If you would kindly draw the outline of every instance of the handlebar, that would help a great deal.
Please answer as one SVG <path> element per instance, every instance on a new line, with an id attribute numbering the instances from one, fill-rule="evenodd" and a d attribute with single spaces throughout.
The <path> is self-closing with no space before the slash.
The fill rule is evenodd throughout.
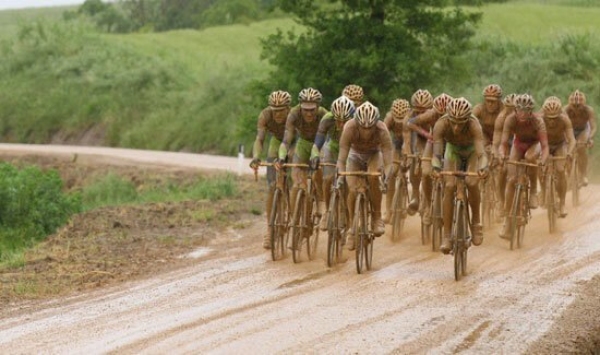
<path id="1" fill-rule="evenodd" d="M 338 175 L 343 176 L 380 176 L 382 175 L 381 172 L 373 172 L 357 171 L 353 171 L 351 172 L 339 172 Z"/>
<path id="2" fill-rule="evenodd" d="M 446 176 L 465 177 L 474 177 L 483 178 L 480 174 L 472 172 L 464 171 L 443 171 L 439 172 L 439 175 Z"/>

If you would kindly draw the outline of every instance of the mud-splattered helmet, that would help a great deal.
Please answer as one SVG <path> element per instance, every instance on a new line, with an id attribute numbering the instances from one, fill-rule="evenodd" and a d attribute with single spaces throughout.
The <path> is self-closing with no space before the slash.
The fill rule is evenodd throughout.
<path id="1" fill-rule="evenodd" d="M 395 100 L 394 100 L 391 106 L 391 110 L 393 118 L 396 120 L 401 120 L 405 118 L 410 109 L 410 105 L 408 101 L 404 99 L 399 98 Z"/>
<path id="2" fill-rule="evenodd" d="M 500 86 L 496 84 L 490 84 L 484 88 L 482 95 L 486 98 L 494 98 L 499 99 L 502 95 L 502 90 Z"/>
<path id="3" fill-rule="evenodd" d="M 433 103 L 433 98 L 431 94 L 428 90 L 419 89 L 412 95 L 411 100 L 411 105 L 416 108 L 419 109 L 428 109 L 432 107 Z"/>
<path id="4" fill-rule="evenodd" d="M 549 96 L 545 101 L 542 106 L 542 109 L 545 117 L 552 118 L 558 117 L 562 112 L 562 105 L 561 101 L 558 97 L 554 96 Z"/>
<path id="5" fill-rule="evenodd" d="M 311 87 L 304 89 L 300 91 L 298 98 L 302 108 L 307 109 L 312 109 L 317 107 L 321 103 L 322 99 L 322 94 L 317 90 Z"/>
<path id="6" fill-rule="evenodd" d="M 467 99 L 463 97 L 459 97 L 452 100 L 449 104 L 447 109 L 447 113 L 450 120 L 456 123 L 461 123 L 466 122 L 472 113 L 472 105 Z"/>
<path id="7" fill-rule="evenodd" d="M 342 121 L 347 121 L 353 117 L 355 112 L 355 106 L 353 102 L 349 97 L 343 95 L 338 98 L 334 100 L 331 106 L 331 111 L 334 117 L 334 119 Z"/>
<path id="8" fill-rule="evenodd" d="M 576 106 L 581 105 L 585 105 L 586 103 L 586 95 L 578 90 L 575 90 L 569 97 L 569 104 L 575 105 Z"/>
<path id="9" fill-rule="evenodd" d="M 367 128 L 371 127 L 376 124 L 380 117 L 380 113 L 378 108 L 367 101 L 359 106 L 356 110 L 355 117 L 360 126 Z"/>
<path id="10" fill-rule="evenodd" d="M 291 103 L 291 96 L 288 92 L 279 90 L 272 92 L 269 96 L 269 101 L 268 99 L 269 105 L 270 107 L 275 110 L 279 110 L 284 109 L 289 107 Z"/>
<path id="11" fill-rule="evenodd" d="M 515 106 L 517 109 L 525 111 L 532 111 L 535 105 L 535 102 L 532 96 L 528 94 L 520 94 L 515 100 Z"/>
<path id="12" fill-rule="evenodd" d="M 363 89 L 361 86 L 353 84 L 348 84 L 343 90 L 342 95 L 343 95 L 349 98 L 354 102 L 362 102 L 364 98 L 364 94 Z"/>
<path id="13" fill-rule="evenodd" d="M 442 114 L 446 113 L 448 104 L 452 101 L 453 98 L 449 95 L 445 93 L 443 93 L 439 95 L 433 100 L 433 107 L 436 112 L 437 113 L 441 115 Z"/>

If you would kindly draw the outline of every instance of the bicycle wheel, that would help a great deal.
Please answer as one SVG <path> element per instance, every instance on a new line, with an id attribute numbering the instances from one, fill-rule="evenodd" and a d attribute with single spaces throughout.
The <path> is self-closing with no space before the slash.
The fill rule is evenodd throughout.
<path id="1" fill-rule="evenodd" d="M 579 170 L 578 165 L 577 152 L 575 152 L 575 158 L 573 159 L 570 183 L 571 187 L 572 199 L 572 203 L 573 207 L 577 207 L 579 204 L 579 188 L 580 190 L 579 181 Z"/>
<path id="2" fill-rule="evenodd" d="M 460 280 L 466 267 L 464 258 L 466 254 L 464 250 L 466 247 L 465 243 L 467 230 L 466 222 L 465 209 L 464 203 L 462 201 L 458 201 L 455 206 L 455 212 L 452 235 L 454 243 L 453 252 L 454 250 L 454 272 L 456 281 Z"/>
<path id="3" fill-rule="evenodd" d="M 373 257 L 374 236 L 367 226 L 363 239 L 364 239 L 365 257 L 365 261 L 367 270 L 371 270 Z M 365 209 L 364 220 L 364 225 L 369 226 L 372 221 L 372 217 L 371 213 L 367 214 Z"/>
<path id="4" fill-rule="evenodd" d="M 516 244 L 518 221 L 520 211 L 521 189 L 521 185 L 517 185 L 515 190 L 512 207 L 511 208 L 509 222 L 510 245 L 510 250 L 513 250 Z"/>
<path id="5" fill-rule="evenodd" d="M 277 188 L 274 193 L 274 194 L 269 225 L 271 227 L 270 240 L 271 255 L 273 262 L 282 259 L 285 247 L 283 244 L 283 234 L 285 234 L 283 203 L 283 199 L 281 197 L 281 191 Z"/>
<path id="6" fill-rule="evenodd" d="M 547 210 L 547 214 L 549 223 L 549 233 L 554 233 L 556 228 L 556 221 L 557 217 L 556 212 L 556 197 L 555 186 L 553 177 L 549 173 L 546 179 L 547 181 L 545 191 L 546 196 L 545 197 L 545 202 Z"/>
<path id="7" fill-rule="evenodd" d="M 305 197 L 304 190 L 300 189 L 298 192 L 294 207 L 294 213 L 292 221 L 292 254 L 294 263 L 299 263 L 301 260 L 301 255 L 303 239 L 305 231 L 305 222 L 306 220 L 305 215 L 306 211 L 305 204 Z"/>
<path id="8" fill-rule="evenodd" d="M 356 241 L 356 261 L 357 273 L 361 274 L 363 270 L 364 262 L 366 258 L 366 238 L 368 227 L 366 224 L 366 206 L 363 194 L 358 194 L 356 202 L 354 218 L 354 229 Z"/>
<path id="9" fill-rule="evenodd" d="M 406 217 L 407 203 L 407 191 L 406 182 L 402 178 L 398 178 L 397 184 L 394 196 L 392 202 L 392 230 L 391 239 L 393 242 L 399 240 L 401 236 L 404 226 Z"/>
<path id="10" fill-rule="evenodd" d="M 439 251 L 439 249 L 441 242 L 443 230 L 442 203 L 442 196 L 443 188 L 442 184 L 436 183 L 433 192 L 431 211 L 432 223 L 432 251 Z"/>
<path id="11" fill-rule="evenodd" d="M 339 261 L 339 257 L 338 248 L 340 240 L 339 236 L 341 232 L 340 230 L 339 195 L 336 191 L 331 195 L 328 225 L 328 235 L 327 258 L 327 263 L 328 267 L 333 267 Z"/>
<path id="12" fill-rule="evenodd" d="M 519 208 L 518 224 L 516 240 L 516 244 L 517 248 L 521 248 L 523 244 L 525 227 L 528 221 L 529 213 L 529 191 L 525 190 L 521 195 L 520 203 Z"/>
<path id="13" fill-rule="evenodd" d="M 307 220 L 307 228 L 311 229 L 312 231 L 311 235 L 306 239 L 307 247 L 307 252 L 309 260 L 313 260 L 315 258 L 317 250 L 319 235 L 320 227 L 319 229 L 320 222 L 320 218 L 325 217 L 317 215 L 318 207 L 318 200 L 315 194 L 311 194 L 310 201 L 311 199 L 311 210 L 307 212 L 310 213 L 311 218 Z M 306 215 L 309 216 L 309 214 Z"/>
<path id="14" fill-rule="evenodd" d="M 422 245 L 426 245 L 429 241 L 429 239 L 431 236 L 431 225 L 429 224 L 425 224 L 423 219 L 425 214 L 425 207 L 426 203 L 425 202 L 426 200 L 424 196 L 424 190 L 422 187 L 420 190 L 420 200 L 421 202 L 419 207 L 419 211 L 421 219 L 421 239 Z"/>

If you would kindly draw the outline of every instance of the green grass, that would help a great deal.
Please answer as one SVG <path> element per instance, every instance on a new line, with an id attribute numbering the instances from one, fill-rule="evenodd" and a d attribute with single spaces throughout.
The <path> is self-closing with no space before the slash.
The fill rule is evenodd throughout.
<path id="1" fill-rule="evenodd" d="M 16 34 L 20 25 L 24 23 L 29 23 L 33 21 L 42 19 L 55 20 L 61 19 L 63 12 L 74 9 L 77 7 L 67 6 L 61 6 L 59 7 L 37 8 L 24 9 L 4 10 L 0 11 L 0 39 L 10 37 Z"/>
<path id="2" fill-rule="evenodd" d="M 141 188 L 137 188 L 130 180 L 115 174 L 106 174 L 82 190 L 83 209 L 90 210 L 105 206 L 115 206 L 129 204 L 137 204 L 153 202 L 175 202 L 187 200 L 209 200 L 214 201 L 234 196 L 237 192 L 237 187 L 234 176 L 227 174 L 209 178 L 199 178 L 196 182 L 186 185 L 173 181 L 168 181 L 164 183 Z"/>
<path id="3" fill-rule="evenodd" d="M 533 45 L 541 44 L 553 41 L 558 36 L 569 34 L 580 34 L 588 32 L 600 36 L 600 24 L 598 20 L 600 16 L 600 5 L 596 7 L 584 7 L 560 5 L 561 1 L 552 1 L 552 5 L 546 4 L 542 1 L 529 2 L 523 3 L 519 1 L 500 4 L 492 4 L 482 7 L 483 17 L 479 35 L 483 37 L 496 37 L 506 40 L 511 40 L 517 43 Z"/>

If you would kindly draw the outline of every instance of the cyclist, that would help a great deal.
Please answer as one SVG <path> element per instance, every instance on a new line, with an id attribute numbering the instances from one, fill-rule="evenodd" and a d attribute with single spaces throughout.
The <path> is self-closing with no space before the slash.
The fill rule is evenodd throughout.
<path id="1" fill-rule="evenodd" d="M 499 162 L 499 148 L 502 136 L 503 129 L 506 117 L 515 111 L 514 99 L 519 95 L 512 93 L 503 97 L 503 109 L 495 120 L 493 139 L 492 156 L 492 166 L 497 167 L 497 171 L 496 188 L 498 200 L 496 208 L 497 215 L 501 218 L 504 218 L 504 209 L 507 174 L 507 166 Z M 509 137 L 509 147 L 512 146 L 512 137 Z"/>
<path id="2" fill-rule="evenodd" d="M 510 161 L 519 161 L 524 158 L 528 163 L 535 164 L 541 153 L 540 164 L 543 168 L 549 155 L 548 139 L 544 121 L 540 115 L 533 112 L 535 104 L 533 97 L 528 94 L 521 94 L 515 100 L 515 112 L 509 115 L 506 119 L 499 149 L 499 156 L 502 161 L 507 155 L 509 137 L 514 136 L 513 144 L 510 150 L 509 157 Z M 511 209 L 515 190 L 515 186 L 517 178 L 517 169 L 513 164 L 508 167 L 508 178 L 505 199 L 505 217 Z M 537 196 L 537 169 L 529 169 L 530 189 L 529 207 L 533 209 L 537 208 L 539 203 Z M 499 236 L 507 240 L 509 226 L 507 216 Z"/>
<path id="3" fill-rule="evenodd" d="M 296 142 L 293 157 L 293 164 L 309 164 L 311 151 L 321 119 L 329 112 L 320 106 L 322 99 L 322 94 L 316 89 L 309 87 L 300 91 L 299 96 L 299 105 L 291 109 L 286 121 L 285 132 L 282 142 L 279 147 L 278 158 L 279 163 L 285 161 L 292 141 L 297 133 L 299 137 Z M 306 169 L 292 167 L 292 178 L 293 184 L 290 203 L 295 204 L 297 194 L 300 188 L 307 189 L 306 178 Z M 317 183 L 317 192 L 321 201 L 321 189 Z M 322 211 L 317 211 L 318 215 Z"/>
<path id="4" fill-rule="evenodd" d="M 394 160 L 400 160 L 403 155 L 407 154 L 406 147 L 403 143 L 410 141 L 409 139 L 408 132 L 404 123 L 407 115 L 410 110 L 410 105 L 408 101 L 404 99 L 398 98 L 392 102 L 391 108 L 387 113 L 384 119 L 384 122 L 389 131 L 392 136 L 392 141 L 394 146 L 393 157 Z M 391 206 L 395 190 L 395 184 L 391 182 L 386 192 L 386 211 L 382 220 L 386 223 L 389 223 L 391 216 Z M 388 177 L 388 181 L 393 181 L 397 172 L 397 169 L 392 169 Z"/>
<path id="5" fill-rule="evenodd" d="M 285 91 L 278 90 L 271 93 L 268 100 L 268 107 L 262 110 L 258 117 L 257 130 L 257 134 L 253 148 L 253 158 L 250 164 L 250 168 L 257 169 L 261 161 L 260 157 L 263 149 L 263 145 L 267 134 L 271 135 L 267 153 L 267 162 L 273 162 L 277 157 L 277 151 L 284 135 L 286 119 L 290 110 L 291 98 L 290 94 Z M 267 180 L 268 188 L 266 205 L 267 217 L 267 224 L 270 218 L 272 204 L 275 187 L 275 169 L 270 166 L 267 169 Z M 268 232 L 263 238 L 263 246 L 266 250 L 270 248 L 270 237 L 271 231 L 269 226 Z"/>
<path id="6" fill-rule="evenodd" d="M 411 100 L 412 109 L 409 116 L 412 118 L 424 113 L 433 107 L 433 98 L 429 91 L 421 89 L 419 89 L 412 95 Z M 419 207 L 420 192 L 421 176 L 421 172 L 417 165 L 413 164 L 410 169 L 409 176 L 412 188 L 411 189 L 411 200 L 408 207 L 408 214 L 413 215 L 418 211 Z M 411 154 L 421 155 L 424 151 L 427 140 L 428 139 L 415 133 L 411 133 L 410 150 Z M 420 127 L 430 133 L 432 126 L 431 124 L 425 124 Z M 429 178 L 424 184 L 428 183 L 431 190 L 431 182 Z"/>
<path id="7" fill-rule="evenodd" d="M 483 176 L 487 175 L 488 161 L 484 148 L 484 140 L 481 126 L 477 120 L 472 114 L 472 104 L 462 96 L 452 100 L 448 105 L 447 114 L 437 121 L 433 130 L 433 156 L 429 155 L 432 159 L 432 166 L 436 175 L 440 170 L 453 171 L 461 170 L 477 172 Z M 454 191 L 456 187 L 456 178 L 452 176 L 444 176 L 443 216 L 444 233 L 440 247 L 441 253 L 448 254 L 452 247 L 451 234 L 451 228 L 454 210 Z M 471 221 L 472 243 L 477 246 L 481 244 L 483 240 L 482 226 L 480 222 L 480 195 L 478 179 L 467 177 L 465 181 L 467 186 L 469 203 L 472 216 Z"/>
<path id="8" fill-rule="evenodd" d="M 386 172 L 390 171 L 392 160 L 392 143 L 389 132 L 384 122 L 379 120 L 380 116 L 379 109 L 367 101 L 356 109 L 355 118 L 346 123 L 340 139 L 340 151 L 337 162 L 338 172 L 353 171 L 380 171 L 383 166 Z M 385 231 L 385 226 L 381 217 L 381 205 L 382 193 L 378 185 L 378 177 L 369 177 L 370 194 L 371 204 L 373 210 L 372 221 L 373 234 L 380 237 Z M 348 176 L 348 196 L 347 201 L 351 223 L 353 220 L 355 201 L 359 184 L 358 177 Z M 354 250 L 355 246 L 354 230 L 350 229 L 347 239 L 347 246 L 348 250 Z M 345 180 L 341 175 L 336 184 L 341 187 Z"/>
<path id="9" fill-rule="evenodd" d="M 446 113 L 447 106 L 451 102 L 453 98 L 444 92 L 433 99 L 432 107 L 424 112 L 409 119 L 407 123 L 407 128 L 412 131 L 417 133 L 426 142 L 423 151 L 423 156 L 431 156 L 433 145 L 432 136 L 430 129 L 434 127 L 435 123 Z M 432 195 L 431 163 L 425 160 L 421 164 L 421 171 L 423 190 L 425 201 L 423 220 L 423 224 L 431 224 L 431 220 L 429 204 L 431 203 Z"/>
<path id="10" fill-rule="evenodd" d="M 348 84 L 343 90 L 342 95 L 347 97 L 351 99 L 356 107 L 360 106 L 362 103 L 364 99 L 364 92 L 362 87 L 358 85 L 354 84 Z"/>
<path id="11" fill-rule="evenodd" d="M 503 105 L 501 101 L 502 94 L 502 90 L 500 86 L 496 84 L 490 84 L 484 88 L 483 92 L 484 102 L 476 105 L 473 110 L 473 114 L 479 121 L 482 127 L 484 138 L 484 145 L 487 153 L 491 154 L 492 152 L 493 136 L 495 132 L 495 121 L 503 109 Z"/>
<path id="12" fill-rule="evenodd" d="M 565 111 L 572 123 L 575 137 L 578 143 L 587 143 L 588 146 L 593 146 L 593 139 L 595 136 L 597 128 L 595 113 L 592 107 L 586 104 L 586 98 L 585 94 L 576 89 L 569 97 L 569 102 L 565 109 Z M 588 160 L 586 145 L 581 145 L 577 148 L 579 176 L 583 179 L 580 183 L 584 186 L 587 186 L 588 182 L 587 172 Z"/>
<path id="13" fill-rule="evenodd" d="M 556 157 L 565 157 L 570 160 L 576 147 L 576 143 L 571 122 L 566 114 L 562 111 L 562 104 L 559 98 L 555 96 L 550 96 L 545 101 L 542 107 L 542 113 L 548 136 L 549 154 Z M 567 188 L 567 178 L 565 168 L 565 160 L 559 160 L 555 162 L 555 172 L 558 178 L 556 185 L 560 203 L 560 207 L 559 216 L 563 218 L 566 217 L 565 206 L 565 199 Z M 545 196 L 544 183 L 542 180 L 542 196 Z"/>
<path id="14" fill-rule="evenodd" d="M 345 96 L 340 96 L 331 104 L 331 111 L 324 116 L 320 123 L 314 143 L 312 147 L 310 163 L 312 169 L 317 169 L 321 161 L 328 163 L 336 163 L 339 151 L 339 139 L 345 123 L 354 116 L 355 108 L 353 101 L 349 98 Z M 330 194 L 335 172 L 335 167 L 327 166 L 323 166 L 323 180 L 322 191 L 324 202 L 318 201 L 321 205 L 320 210 L 325 210 L 325 217 L 321 219 L 320 230 L 327 230 L 327 219 L 328 215 Z"/>

